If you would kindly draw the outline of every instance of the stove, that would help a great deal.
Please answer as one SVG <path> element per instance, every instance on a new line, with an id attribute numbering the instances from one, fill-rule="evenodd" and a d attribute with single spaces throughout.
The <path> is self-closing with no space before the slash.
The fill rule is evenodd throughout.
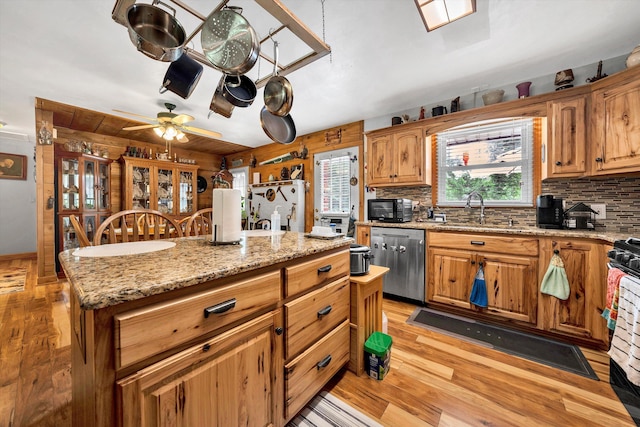
<path id="1" fill-rule="evenodd" d="M 618 268 L 627 274 L 633 281 L 638 283 L 640 289 L 640 239 L 631 237 L 627 239 L 615 241 L 612 250 L 608 251 L 609 264 L 611 268 Z M 612 359 L 610 359 L 610 381 L 612 388 L 628 411 L 635 423 L 640 427 L 640 387 L 630 382 L 624 370 Z"/>
<path id="2" fill-rule="evenodd" d="M 631 237 L 625 240 L 615 240 L 613 249 L 607 253 L 611 266 L 618 268 L 628 274 L 635 276 L 636 278 L 640 278 L 640 238 L 635 238 Z"/>

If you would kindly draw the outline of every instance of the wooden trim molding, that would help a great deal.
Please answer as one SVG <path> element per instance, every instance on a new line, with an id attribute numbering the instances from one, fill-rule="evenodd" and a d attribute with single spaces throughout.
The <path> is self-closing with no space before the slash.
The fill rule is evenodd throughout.
<path id="1" fill-rule="evenodd" d="M 10 254 L 0 255 L 0 262 L 3 261 L 10 261 L 19 259 L 22 260 L 33 259 L 37 259 L 37 253 L 35 252 L 28 252 L 26 253 L 22 253 Z"/>

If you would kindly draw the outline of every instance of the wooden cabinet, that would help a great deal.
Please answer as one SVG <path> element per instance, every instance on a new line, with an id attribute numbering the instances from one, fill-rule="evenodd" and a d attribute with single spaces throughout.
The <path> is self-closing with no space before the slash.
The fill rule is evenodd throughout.
<path id="1" fill-rule="evenodd" d="M 586 170 L 587 128 L 588 128 L 586 95 L 581 95 L 574 98 L 550 101 L 547 105 L 548 121 L 548 133 L 547 146 L 543 147 L 542 160 L 542 178 L 571 177 L 583 176 Z"/>
<path id="2" fill-rule="evenodd" d="M 295 295 L 304 290 L 309 291 L 284 304 L 285 339 L 284 360 L 284 384 L 285 394 L 284 411 L 285 423 L 294 417 L 334 374 L 350 360 L 350 330 L 349 326 L 350 306 L 350 284 L 349 280 L 350 258 L 349 250 L 342 250 L 332 255 L 320 257 L 312 261 L 285 268 L 285 295 Z"/>
<path id="3" fill-rule="evenodd" d="M 376 186 L 424 185 L 430 183 L 430 174 L 426 172 L 430 169 L 430 161 L 427 154 L 431 151 L 426 149 L 425 132 L 422 127 L 410 127 L 402 130 L 393 131 L 385 130 L 381 132 L 372 132 L 367 135 L 367 162 L 368 180 L 367 185 Z"/>
<path id="4" fill-rule="evenodd" d="M 357 243 L 362 245 L 369 246 L 370 248 L 371 242 L 371 236 L 370 232 L 371 228 L 370 226 L 357 225 L 356 228 L 356 241 Z"/>
<path id="5" fill-rule="evenodd" d="M 537 239 L 510 237 L 488 236 L 480 234 L 467 234 L 429 232 L 429 240 L 428 260 L 429 282 L 427 288 L 427 301 L 435 302 L 466 309 L 476 309 L 486 314 L 519 321 L 529 324 L 535 324 L 537 317 L 537 256 L 538 250 Z M 473 306 L 469 301 L 472 285 L 479 266 L 483 267 L 489 306 L 485 309 Z"/>
<path id="6" fill-rule="evenodd" d="M 556 250 L 563 261 L 570 289 L 569 299 L 563 300 L 541 293 L 539 297 L 539 327 L 543 329 L 554 333 L 588 340 L 605 349 L 608 345 L 608 330 L 601 314 L 606 304 L 606 246 L 601 244 L 579 239 L 540 239 L 540 278 L 547 271 L 551 258 Z"/>
<path id="7" fill-rule="evenodd" d="M 197 165 L 193 165 L 157 160 L 121 157 L 122 169 L 122 210 L 137 209 L 154 209 L 173 216 L 189 216 L 197 210 Z"/>
<path id="8" fill-rule="evenodd" d="M 625 71 L 596 83 L 592 95 L 591 136 L 590 171 L 592 175 L 601 175 L 613 173 L 634 172 L 640 171 L 640 71 L 635 66 Z"/>
<path id="9" fill-rule="evenodd" d="M 273 354 L 275 338 L 275 314 L 268 313 L 229 331 L 188 349 L 138 372 L 117 382 L 117 399 L 122 410 L 122 425 L 136 427 L 179 425 L 190 426 L 260 426 L 277 425 L 277 416 L 274 412 L 274 400 L 278 398 L 274 385 L 274 373 L 277 368 L 277 354 Z"/>
<path id="10" fill-rule="evenodd" d="M 79 247 L 79 243 L 72 225 L 69 219 L 69 215 L 77 216 L 85 231 L 90 241 L 92 241 L 96 230 L 103 220 L 111 214 L 110 193 L 110 166 L 111 160 L 104 158 L 87 154 L 58 150 L 57 145 L 55 154 L 57 215 L 56 228 L 57 237 L 56 242 L 56 253 L 65 250 Z M 56 270 L 61 272 L 61 267 Z"/>

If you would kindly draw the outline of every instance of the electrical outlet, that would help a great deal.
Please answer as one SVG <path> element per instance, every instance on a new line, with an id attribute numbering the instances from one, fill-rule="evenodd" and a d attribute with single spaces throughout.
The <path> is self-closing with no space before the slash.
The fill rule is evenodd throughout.
<path id="1" fill-rule="evenodd" d="M 606 219 L 606 204 L 591 204 L 591 209 L 595 211 L 594 218 L 596 220 L 602 220 Z"/>

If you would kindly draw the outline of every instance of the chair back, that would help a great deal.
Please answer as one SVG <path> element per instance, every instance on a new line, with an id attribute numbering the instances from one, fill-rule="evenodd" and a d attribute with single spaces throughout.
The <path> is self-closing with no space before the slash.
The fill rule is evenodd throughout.
<path id="1" fill-rule="evenodd" d="M 204 208 L 197 211 L 189 217 L 185 229 L 185 236 L 194 236 L 212 234 L 212 218 L 213 208 Z"/>
<path id="2" fill-rule="evenodd" d="M 98 228 L 94 240 L 94 245 L 100 245 L 105 236 L 107 243 L 115 243 L 174 238 L 183 236 L 182 229 L 175 220 L 156 210 L 125 210 L 114 214 L 107 218 Z"/>
<path id="3" fill-rule="evenodd" d="M 79 222 L 78 218 L 74 215 L 69 215 L 69 219 L 75 231 L 75 233 L 79 243 L 79 246 L 82 247 L 92 246 L 92 244 L 89 240 L 82 225 Z"/>

